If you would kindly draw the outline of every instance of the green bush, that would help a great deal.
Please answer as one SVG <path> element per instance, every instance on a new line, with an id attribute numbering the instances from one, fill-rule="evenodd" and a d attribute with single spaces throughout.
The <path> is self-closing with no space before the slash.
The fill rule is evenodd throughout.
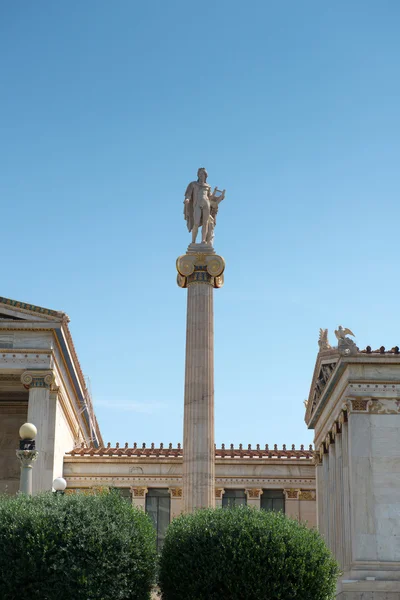
<path id="1" fill-rule="evenodd" d="M 154 529 L 149 519 L 142 511 L 135 509 L 119 496 L 118 492 L 90 496 L 76 495 L 55 496 L 49 493 L 33 497 L 21 496 L 0 498 L 0 599 L 5 600 L 148 600 L 155 573 L 156 554 Z"/>
<path id="2" fill-rule="evenodd" d="M 163 600 L 330 600 L 334 597 L 338 566 L 318 532 L 279 513 L 260 511 L 244 507 L 227 510 L 223 509 L 200 510 L 190 515 L 183 515 L 174 520 L 168 528 L 161 555 L 159 581 Z"/>

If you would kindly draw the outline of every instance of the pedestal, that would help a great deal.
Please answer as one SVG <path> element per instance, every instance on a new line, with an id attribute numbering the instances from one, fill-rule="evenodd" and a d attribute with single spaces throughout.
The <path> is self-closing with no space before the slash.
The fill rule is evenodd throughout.
<path id="1" fill-rule="evenodd" d="M 177 261 L 177 281 L 179 286 L 188 289 L 184 408 L 183 477 L 183 504 L 184 512 L 191 512 L 196 509 L 215 506 L 215 460 L 214 437 L 214 342 L 213 319 L 213 289 L 223 286 L 223 273 L 225 266 L 223 258 L 215 254 L 213 248 L 205 244 L 191 244 L 186 255 L 179 257 Z"/>

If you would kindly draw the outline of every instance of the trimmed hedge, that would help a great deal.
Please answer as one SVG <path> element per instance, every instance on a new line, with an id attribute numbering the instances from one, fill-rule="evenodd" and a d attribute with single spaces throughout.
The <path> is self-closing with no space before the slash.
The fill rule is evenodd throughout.
<path id="1" fill-rule="evenodd" d="M 336 580 L 339 573 L 337 564 L 317 531 L 286 517 L 281 513 L 261 511 L 245 507 L 226 509 L 221 508 L 201 510 L 189 515 L 183 515 L 174 520 L 168 528 L 161 555 L 159 581 L 163 600 L 331 600 L 335 595 Z"/>
<path id="2" fill-rule="evenodd" d="M 8 600 L 148 600 L 155 575 L 156 558 L 155 531 L 148 517 L 141 511 L 132 507 L 115 491 L 110 493 L 91 496 L 77 495 L 56 496 L 51 493 L 30 497 L 24 495 L 0 498 L 0 599 Z"/>

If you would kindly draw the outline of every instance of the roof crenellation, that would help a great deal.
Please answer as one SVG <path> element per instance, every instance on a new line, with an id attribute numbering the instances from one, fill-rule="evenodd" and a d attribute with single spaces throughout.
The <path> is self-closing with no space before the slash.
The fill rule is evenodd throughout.
<path id="1" fill-rule="evenodd" d="M 115 456 L 139 457 L 143 458 L 150 457 L 160 458 L 165 457 L 183 457 L 183 449 L 179 442 L 175 448 L 170 442 L 165 448 L 162 442 L 157 448 L 153 442 L 148 448 L 145 443 L 139 444 L 135 442 L 131 448 L 126 442 L 122 448 L 118 442 L 115 447 L 111 447 L 111 443 L 99 448 L 87 447 L 83 445 L 66 454 L 73 456 L 80 456 L 117 457 Z M 307 449 L 302 445 L 296 450 L 294 443 L 289 450 L 285 444 L 279 450 L 277 443 L 270 448 L 267 443 L 262 449 L 259 443 L 253 449 L 250 443 L 246 449 L 243 449 L 243 443 L 236 447 L 231 443 L 228 448 L 223 443 L 220 448 L 215 448 L 215 454 L 216 458 L 257 458 L 264 459 L 268 458 L 275 459 L 312 459 L 314 454 L 313 446 L 309 445 Z"/>

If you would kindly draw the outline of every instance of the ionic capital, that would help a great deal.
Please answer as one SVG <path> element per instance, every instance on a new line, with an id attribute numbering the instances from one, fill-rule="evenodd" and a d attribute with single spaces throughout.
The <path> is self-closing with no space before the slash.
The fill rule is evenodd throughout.
<path id="1" fill-rule="evenodd" d="M 194 284 L 207 284 L 217 288 L 222 287 L 223 283 L 223 274 L 225 267 L 225 261 L 220 255 L 200 253 L 198 254 L 188 254 L 178 257 L 176 264 L 178 273 L 177 278 L 178 286 L 184 288 Z"/>
<path id="2" fill-rule="evenodd" d="M 26 389 L 35 388 L 41 388 L 50 389 L 55 377 L 53 371 L 40 371 L 30 370 L 24 372 L 21 377 L 21 381 Z"/>

